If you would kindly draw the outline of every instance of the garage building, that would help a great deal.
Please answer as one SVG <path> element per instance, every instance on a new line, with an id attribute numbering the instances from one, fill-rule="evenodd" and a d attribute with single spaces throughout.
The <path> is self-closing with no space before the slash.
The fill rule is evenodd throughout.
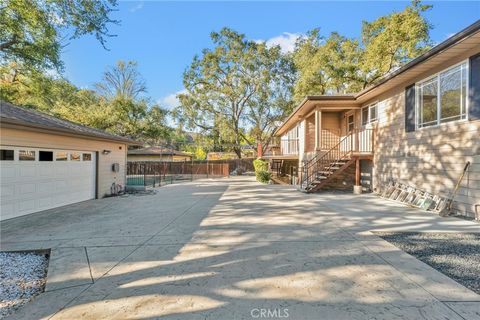
<path id="1" fill-rule="evenodd" d="M 103 197 L 112 194 L 112 185 L 125 186 L 127 145 L 139 145 L 135 141 L 54 117 L 39 112 L 0 101 L 0 221 L 44 210 L 92 199 Z"/>

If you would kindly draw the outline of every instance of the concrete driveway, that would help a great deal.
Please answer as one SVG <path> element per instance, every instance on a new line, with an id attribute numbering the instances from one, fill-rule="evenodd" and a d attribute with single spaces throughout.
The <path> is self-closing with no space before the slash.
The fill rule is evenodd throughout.
<path id="1" fill-rule="evenodd" d="M 200 181 L 159 188 L 156 194 L 113 198 L 91 201 L 7 221 L 1 224 L 1 250 L 52 248 L 46 291 L 10 318 L 19 319 L 316 319 L 480 319 L 480 296 L 374 235 L 371 230 L 479 232 L 479 224 L 452 218 L 442 218 L 379 199 L 372 195 L 358 196 L 332 193 L 307 195 L 295 191 L 289 186 L 260 185 L 248 177 Z"/>

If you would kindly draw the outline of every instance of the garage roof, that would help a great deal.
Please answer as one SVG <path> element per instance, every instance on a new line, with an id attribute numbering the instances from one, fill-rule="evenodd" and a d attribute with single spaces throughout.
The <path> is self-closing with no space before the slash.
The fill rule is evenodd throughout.
<path id="1" fill-rule="evenodd" d="M 9 124 L 29 127 L 69 134 L 79 135 L 90 138 L 122 142 L 127 144 L 136 145 L 141 145 L 141 143 L 128 138 L 119 136 L 97 129 L 78 124 L 70 121 L 57 118 L 28 108 L 16 106 L 8 102 L 0 101 L 0 120 L 1 124 Z"/>

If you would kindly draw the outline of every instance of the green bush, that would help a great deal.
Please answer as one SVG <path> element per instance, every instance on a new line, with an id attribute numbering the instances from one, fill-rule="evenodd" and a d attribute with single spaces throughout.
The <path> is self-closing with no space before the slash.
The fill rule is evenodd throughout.
<path id="1" fill-rule="evenodd" d="M 260 171 L 256 172 L 256 177 L 257 181 L 261 182 L 262 183 L 268 183 L 270 181 L 271 177 L 271 176 L 270 172 L 266 171 Z"/>
<path id="2" fill-rule="evenodd" d="M 260 159 L 257 159 L 253 161 L 253 165 L 256 173 L 260 171 L 268 171 L 268 162 L 264 160 Z"/>
<path id="3" fill-rule="evenodd" d="M 271 175 L 268 171 L 268 162 L 264 160 L 260 159 L 253 160 L 253 164 L 257 181 L 264 183 L 268 183 L 270 181 Z"/>

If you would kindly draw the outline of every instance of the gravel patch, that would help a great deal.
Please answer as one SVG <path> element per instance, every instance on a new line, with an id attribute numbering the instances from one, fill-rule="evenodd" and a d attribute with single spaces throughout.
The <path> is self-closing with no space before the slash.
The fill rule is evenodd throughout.
<path id="1" fill-rule="evenodd" d="M 473 291 L 480 294 L 480 233 L 416 233 L 404 232 L 406 233 L 374 232 L 379 236 L 385 240 L 393 244 L 402 250 L 422 261 Z"/>
<path id="2" fill-rule="evenodd" d="M 5 317 L 11 314 L 30 300 L 35 296 L 44 291 L 46 280 L 48 261 L 48 253 L 44 252 L 0 252 L 0 319 Z"/>

